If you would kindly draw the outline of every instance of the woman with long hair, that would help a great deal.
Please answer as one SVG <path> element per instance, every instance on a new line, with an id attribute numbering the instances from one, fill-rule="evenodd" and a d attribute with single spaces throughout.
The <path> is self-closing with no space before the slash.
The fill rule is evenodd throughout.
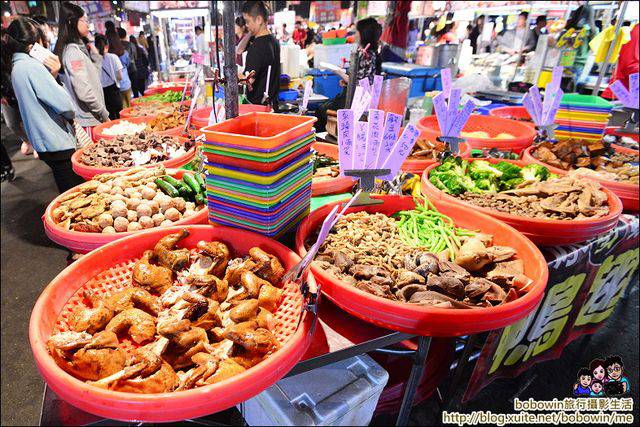
<path id="1" fill-rule="evenodd" d="M 109 111 L 109 118 L 112 120 L 120 118 L 119 112 L 123 109 L 119 86 L 122 79 L 122 73 L 123 67 L 117 55 L 110 52 L 110 46 L 105 35 L 98 34 L 95 38 L 95 44 L 99 53 L 103 58 L 100 78 L 103 90 L 107 110 Z"/>
<path id="2" fill-rule="evenodd" d="M 381 74 L 381 67 L 382 61 L 379 49 L 379 44 L 382 33 L 382 27 L 374 18 L 368 17 L 357 22 L 356 27 L 355 39 L 358 46 L 357 50 L 358 58 L 358 67 L 356 71 L 356 80 L 359 81 L 367 77 L 372 85 L 374 74 Z M 314 127 L 320 132 L 325 130 L 327 119 L 327 111 L 345 108 L 346 98 L 346 86 L 349 81 L 349 77 L 347 73 L 342 70 L 332 70 L 342 78 L 343 90 L 337 97 L 323 103 L 318 109 L 316 113 L 318 120 Z"/>
<path id="3" fill-rule="evenodd" d="M 59 34 L 54 53 L 61 59 L 62 65 L 61 77 L 65 88 L 71 96 L 76 114 L 76 120 L 91 137 L 93 127 L 101 123 L 109 120 L 109 113 L 106 108 L 100 77 L 102 59 L 94 46 L 89 44 L 87 38 L 89 31 L 89 22 L 82 8 L 69 2 L 63 2 L 60 8 Z"/>
<path id="4" fill-rule="evenodd" d="M 71 123 L 75 116 L 74 107 L 67 92 L 59 86 L 49 70 L 41 62 L 28 55 L 34 44 L 42 41 L 42 33 L 38 28 L 38 24 L 30 18 L 21 17 L 14 20 L 6 30 L 2 44 L 2 68 L 10 73 L 12 85 L 22 117 L 26 135 L 41 159 L 52 169 L 55 181 L 59 191 L 63 192 L 84 181 L 72 171 L 71 156 L 75 152 L 76 141 Z"/>

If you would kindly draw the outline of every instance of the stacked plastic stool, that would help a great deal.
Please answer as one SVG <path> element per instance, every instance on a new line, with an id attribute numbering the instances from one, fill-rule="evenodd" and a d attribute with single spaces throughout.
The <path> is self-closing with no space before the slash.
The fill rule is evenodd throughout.
<path id="1" fill-rule="evenodd" d="M 206 161 L 205 165 L 209 214 L 209 222 L 245 229 L 276 238 L 293 229 L 310 211 L 311 186 L 313 169 L 311 146 L 315 142 L 314 117 L 253 112 L 202 129 L 207 139 L 202 146 Z"/>

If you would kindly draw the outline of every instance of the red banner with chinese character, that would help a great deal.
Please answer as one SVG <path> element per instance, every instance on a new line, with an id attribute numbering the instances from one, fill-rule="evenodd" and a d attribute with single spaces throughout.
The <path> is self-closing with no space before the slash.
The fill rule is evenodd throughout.
<path id="1" fill-rule="evenodd" d="M 583 245 L 572 245 L 546 248 L 544 252 L 549 264 L 549 279 L 543 300 L 537 309 L 524 319 L 503 329 L 489 333 L 463 398 L 463 402 L 473 398 L 482 388 L 498 378 L 517 376 L 539 362 L 560 357 L 565 346 L 581 335 L 594 333 L 608 318 L 628 285 L 638 283 L 640 252 L 638 245 L 639 226 L 638 217 L 624 215 L 614 230 Z"/>

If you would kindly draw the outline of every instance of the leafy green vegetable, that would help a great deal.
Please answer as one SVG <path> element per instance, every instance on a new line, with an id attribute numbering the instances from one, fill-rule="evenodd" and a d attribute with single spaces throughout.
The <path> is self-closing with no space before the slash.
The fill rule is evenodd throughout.
<path id="1" fill-rule="evenodd" d="M 481 180 L 488 179 L 493 180 L 501 177 L 502 173 L 499 169 L 495 168 L 492 164 L 485 160 L 475 160 L 470 163 L 468 170 L 468 173 L 471 178 L 475 180 Z"/>
<path id="2" fill-rule="evenodd" d="M 526 181 L 546 181 L 549 177 L 549 171 L 546 167 L 536 164 L 530 164 L 522 168 L 521 173 L 522 178 Z"/>
<path id="3" fill-rule="evenodd" d="M 502 172 L 501 180 L 510 180 L 514 178 L 521 178 L 520 171 L 520 167 L 511 163 L 506 162 L 502 161 L 494 165 L 494 167 Z"/>
<path id="4" fill-rule="evenodd" d="M 430 172 L 429 179 L 431 183 L 439 189 L 453 195 L 458 195 L 468 192 L 480 193 L 506 191 L 513 189 L 525 181 L 542 181 L 558 177 L 554 174 L 550 174 L 546 167 L 532 164 L 522 168 L 509 162 L 503 161 L 493 164 L 486 160 L 474 160 L 470 163 L 458 157 L 448 157 L 437 167 Z"/>
<path id="5" fill-rule="evenodd" d="M 516 177 L 509 180 L 504 181 L 500 181 L 498 184 L 498 190 L 501 191 L 505 191 L 514 189 L 525 180 L 520 177 Z"/>

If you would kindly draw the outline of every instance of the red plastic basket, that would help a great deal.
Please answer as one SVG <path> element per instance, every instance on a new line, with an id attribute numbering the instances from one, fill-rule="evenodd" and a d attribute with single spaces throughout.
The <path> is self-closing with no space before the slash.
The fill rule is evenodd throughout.
<path id="1" fill-rule="evenodd" d="M 283 297 L 276 313 L 277 321 L 276 336 L 283 346 L 265 360 L 244 372 L 219 383 L 185 391 L 155 394 L 136 394 L 101 389 L 79 380 L 63 371 L 48 354 L 45 343 L 53 332 L 65 329 L 67 317 L 75 306 L 83 303 L 82 289 L 115 289 L 129 285 L 134 262 L 166 234 L 178 232 L 182 227 L 168 227 L 144 232 L 118 240 L 93 251 L 65 269 L 47 286 L 38 299 L 32 311 L 29 328 L 30 343 L 38 369 L 50 388 L 64 400 L 85 411 L 105 418 L 129 421 L 156 422 L 171 422 L 199 417 L 229 408 L 256 395 L 282 378 L 297 362 L 308 348 L 313 317 L 302 311 L 302 296 L 297 285 L 285 285 Z M 191 235 L 179 243 L 181 247 L 194 248 L 199 240 L 219 240 L 228 244 L 236 254 L 246 254 L 251 247 L 257 246 L 279 258 L 287 270 L 292 268 L 300 259 L 294 252 L 272 239 L 253 233 L 237 229 L 207 225 L 186 226 Z M 313 276 L 309 275 L 308 280 L 312 286 L 315 282 Z"/>
<path id="2" fill-rule="evenodd" d="M 612 229 L 618 223 L 618 218 L 622 211 L 622 205 L 617 196 L 607 189 L 603 188 L 608 197 L 610 211 L 608 215 L 603 218 L 575 220 L 559 220 L 528 218 L 477 206 L 450 195 L 436 188 L 429 180 L 429 172 L 439 165 L 432 165 L 423 172 L 421 188 L 422 193 L 432 201 L 437 208 L 442 204 L 450 204 L 458 206 L 462 210 L 474 210 L 482 212 L 506 223 L 519 231 L 537 244 L 550 246 L 575 243 L 587 240 Z M 525 160 L 521 161 L 495 159 L 482 159 L 494 163 L 505 161 L 521 166 L 531 163 Z M 566 175 L 566 171 L 561 171 L 558 175 Z"/>
<path id="3" fill-rule="evenodd" d="M 209 117 L 213 107 L 207 106 L 198 109 L 193 112 L 192 119 L 192 123 L 196 128 L 200 128 L 208 126 L 209 122 Z M 272 108 L 270 106 L 254 104 L 239 104 L 239 115 L 241 115 L 253 112 L 272 112 Z"/>
<path id="4" fill-rule="evenodd" d="M 52 214 L 53 210 L 59 206 L 61 198 L 79 190 L 75 187 L 55 198 L 47 207 L 42 217 L 45 232 L 49 239 L 58 244 L 76 253 L 84 254 L 113 241 L 134 234 L 138 234 L 142 231 L 126 232 L 111 234 L 81 232 L 63 229 L 54 223 Z M 196 214 L 189 217 L 180 219 L 175 225 L 204 224 L 208 223 L 208 210 L 205 205 L 205 208 L 200 209 Z M 178 179 L 181 179 L 185 171 L 183 170 L 172 170 L 167 172 L 172 176 Z"/>
<path id="5" fill-rule="evenodd" d="M 515 229 L 487 215 L 474 210 L 462 210 L 459 205 L 443 204 L 439 207 L 440 212 L 452 218 L 457 226 L 492 234 L 496 244 L 510 246 L 516 249 L 519 258 L 524 261 L 525 274 L 534 281 L 531 291 L 517 300 L 495 307 L 472 309 L 447 309 L 428 307 L 388 300 L 360 290 L 312 264 L 311 269 L 324 294 L 337 305 L 349 313 L 368 322 L 390 329 L 413 334 L 429 336 L 461 336 L 501 328 L 515 322 L 524 317 L 536 307 L 542 298 L 548 279 L 548 267 L 543 255 L 533 243 Z M 384 200 L 382 204 L 352 207 L 347 212 L 365 211 L 372 213 L 378 212 L 389 215 L 402 210 L 413 209 L 415 204 L 411 196 L 372 196 Z M 296 235 L 296 251 L 302 255 L 306 254 L 304 243 L 308 236 L 316 230 L 334 206 L 342 202 L 336 202 L 324 206 L 314 211 L 301 224 Z"/>
<path id="6" fill-rule="evenodd" d="M 637 184 L 620 182 L 601 179 L 591 176 L 587 177 L 598 182 L 605 188 L 609 190 L 619 197 L 623 207 L 626 211 L 636 212 L 640 211 L 640 189 Z M 532 152 L 535 147 L 533 146 L 526 149 L 523 153 L 523 160 L 529 163 L 535 163 L 545 166 L 551 171 L 560 174 L 560 173 L 567 174 L 566 170 L 551 166 L 539 160 L 533 156 Z M 624 147 L 614 146 L 615 150 L 623 153 L 632 154 L 638 154 L 639 151 Z"/>
<path id="7" fill-rule="evenodd" d="M 400 170 L 407 172 L 415 174 L 420 174 L 429 166 L 433 164 L 438 163 L 438 159 L 413 159 L 407 158 L 403 163 Z M 470 157 L 471 153 L 471 147 L 468 143 L 464 142 L 459 145 L 459 151 L 458 156 L 465 158 Z"/>
<path id="8" fill-rule="evenodd" d="M 126 121 L 130 123 L 139 124 L 143 123 L 146 124 L 155 116 L 145 116 L 141 117 L 123 118 L 105 122 L 100 124 L 96 126 L 92 129 L 92 133 L 93 141 L 96 142 L 102 139 L 112 139 L 119 135 L 107 135 L 103 133 L 105 129 L 107 129 L 124 121 Z"/>
<path id="9" fill-rule="evenodd" d="M 471 115 L 469 118 L 462 131 L 464 132 L 483 131 L 489 134 L 490 138 L 481 138 L 463 137 L 470 144 L 472 149 L 495 148 L 502 151 L 508 150 L 519 153 L 532 144 L 536 135 L 536 130 L 529 125 L 518 121 L 496 117 L 477 115 Z M 426 116 L 419 121 L 417 126 L 425 137 L 434 139 L 441 134 L 436 116 Z M 501 133 L 507 133 L 513 135 L 513 139 L 504 140 L 492 138 Z"/>
<path id="10" fill-rule="evenodd" d="M 313 197 L 326 195 L 339 194 L 351 191 L 355 182 L 353 178 L 349 177 L 341 177 L 340 176 L 320 182 L 312 182 L 312 195 Z M 315 142 L 313 147 L 318 153 L 323 154 L 334 159 L 338 159 L 338 145 L 319 142 Z"/>
<path id="11" fill-rule="evenodd" d="M 113 168 L 90 166 L 81 163 L 80 160 L 82 154 L 87 146 L 85 146 L 74 153 L 71 158 L 72 166 L 74 172 L 86 180 L 90 179 L 97 174 L 110 173 L 128 169 L 131 167 Z M 153 167 L 159 164 L 163 165 L 166 168 L 178 168 L 187 164 L 195 157 L 195 147 L 192 147 L 183 155 L 157 163 L 142 165 L 144 167 Z M 180 137 L 176 138 L 183 143 L 188 139 Z"/>
<path id="12" fill-rule="evenodd" d="M 500 107 L 489 110 L 489 116 L 497 117 L 519 121 L 530 126 L 535 129 L 535 124 L 526 108 L 522 106 L 506 106 L 504 107 Z"/>

